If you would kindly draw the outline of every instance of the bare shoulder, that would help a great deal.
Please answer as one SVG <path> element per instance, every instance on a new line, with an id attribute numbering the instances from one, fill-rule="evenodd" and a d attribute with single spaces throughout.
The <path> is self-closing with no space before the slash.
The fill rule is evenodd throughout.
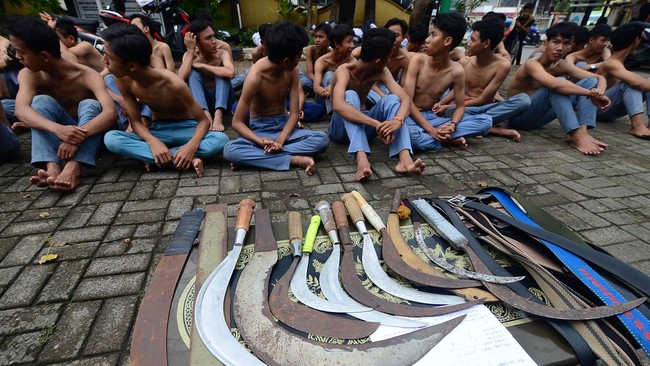
<path id="1" fill-rule="evenodd" d="M 454 78 L 464 75 L 464 69 L 462 65 L 459 63 L 455 62 L 450 65 L 451 72 Z"/>
<path id="2" fill-rule="evenodd" d="M 476 56 L 467 56 L 463 58 L 457 62 L 464 67 L 466 67 L 471 64 L 474 64 L 476 60 Z"/>

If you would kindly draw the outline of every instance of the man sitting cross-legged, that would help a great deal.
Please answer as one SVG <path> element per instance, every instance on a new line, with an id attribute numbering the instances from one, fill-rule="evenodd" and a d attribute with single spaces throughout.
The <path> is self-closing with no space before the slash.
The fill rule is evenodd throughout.
<path id="1" fill-rule="evenodd" d="M 520 93 L 502 101 L 496 101 L 494 98 L 503 82 L 510 72 L 511 62 L 493 51 L 503 38 L 503 25 L 500 20 L 493 18 L 476 22 L 472 26 L 473 31 L 467 46 L 467 57 L 463 58 L 460 62 L 464 69 L 465 85 L 465 116 L 471 116 L 479 114 L 486 114 L 492 118 L 493 127 L 488 131 L 492 134 L 509 138 L 518 141 L 521 135 L 515 130 L 505 128 L 499 124 L 516 115 L 525 112 L 530 104 L 530 97 L 524 93 Z M 454 93 L 450 92 L 440 103 L 439 111 L 445 111 L 445 117 L 452 117 L 456 109 L 453 105 L 448 104 L 454 99 Z M 465 123 L 462 121 L 460 127 Z"/>
<path id="2" fill-rule="evenodd" d="M 322 153 L 328 148 L 328 139 L 325 133 L 318 131 L 310 131 L 296 128 L 299 116 L 299 102 L 300 84 L 297 67 L 301 57 L 303 47 L 307 45 L 308 35 L 302 27 L 292 22 L 278 21 L 266 34 L 266 43 L 268 55 L 252 65 L 244 82 L 241 96 L 232 121 L 233 127 L 241 136 L 225 145 L 224 158 L 232 162 L 233 169 L 241 165 L 274 170 L 287 170 L 293 165 L 304 168 L 307 175 L 312 175 L 316 169 L 313 155 Z M 285 103 L 287 91 L 290 99 L 290 114 L 287 114 Z M 245 119 L 250 110 L 250 121 L 247 127 Z"/>
<path id="3" fill-rule="evenodd" d="M 613 120 L 628 114 L 631 122 L 631 127 L 629 133 L 636 137 L 650 140 L 650 123 L 646 126 L 643 119 L 643 100 L 648 104 L 646 113 L 650 114 L 650 80 L 630 71 L 625 68 L 624 63 L 628 55 L 637 48 L 642 38 L 649 38 L 650 32 L 646 28 L 648 23 L 633 22 L 622 25 L 612 32 L 611 40 L 613 51 L 612 56 L 603 62 L 598 70 L 598 74 L 603 75 L 607 81 L 608 88 L 605 93 L 612 101 L 612 105 L 606 111 L 598 111 L 597 120 Z"/>
<path id="4" fill-rule="evenodd" d="M 367 31 L 364 36 L 364 45 L 358 61 L 340 66 L 335 72 L 332 85 L 333 90 L 332 99 L 334 111 L 329 127 L 329 137 L 340 143 L 349 143 L 348 153 L 355 158 L 357 163 L 356 180 L 361 181 L 372 175 L 371 165 L 368 159 L 370 152 L 370 140 L 378 135 L 383 142 L 389 145 L 389 157 L 400 159 L 394 169 L 397 173 L 412 174 L 421 174 L 426 165 L 419 159 L 415 161 L 411 158 L 412 149 L 408 129 L 404 124 L 404 119 L 408 115 L 411 103 L 409 97 L 393 78 L 386 66 L 392 50 L 395 34 L 384 28 L 375 28 Z M 384 97 L 369 110 L 365 110 L 365 103 L 371 87 L 377 82 L 385 84 L 391 94 Z"/>
<path id="5" fill-rule="evenodd" d="M 492 124 L 492 118 L 483 114 L 471 116 L 465 116 L 465 79 L 462 65 L 450 60 L 449 52 L 459 45 L 465 32 L 466 22 L 463 17 L 456 14 L 441 14 L 434 19 L 433 28 L 425 43 L 424 53 L 415 55 L 411 61 L 404 85 L 405 92 L 414 99 L 410 109 L 411 115 L 406 121 L 410 135 L 411 144 L 415 150 L 439 150 L 442 142 L 450 142 L 459 147 L 467 147 L 465 136 L 481 136 L 487 133 Z M 455 96 L 456 108 L 451 118 L 439 117 L 436 113 L 440 108 L 438 100 L 450 87 Z M 440 110 L 441 114 L 445 112 Z"/>
<path id="6" fill-rule="evenodd" d="M 315 94 L 319 96 L 325 105 L 327 114 L 332 111 L 331 91 L 333 90 L 331 86 L 334 73 L 338 68 L 341 65 L 355 61 L 355 58 L 351 56 L 354 46 L 353 39 L 354 33 L 351 27 L 345 24 L 338 24 L 330 31 L 329 40 L 332 51 L 318 58 L 315 63 L 314 70 L 313 89 Z"/>
<path id="7" fill-rule="evenodd" d="M 234 100 L 234 96 L 230 80 L 235 76 L 235 69 L 231 55 L 227 50 L 219 49 L 219 44 L 210 21 L 198 19 L 189 25 L 184 39 L 187 50 L 184 55 L 182 63 L 177 73 L 182 79 L 187 81 L 193 96 L 199 103 L 211 122 L 210 130 L 217 131 L 224 131 L 223 117 L 225 112 L 229 110 Z"/>
<path id="8" fill-rule="evenodd" d="M 203 175 L 203 162 L 201 158 L 213 156 L 221 153 L 228 138 L 223 132 L 209 131 L 210 122 L 198 103 L 194 100 L 186 84 L 174 73 L 166 69 L 155 69 L 148 66 L 153 49 L 146 36 L 134 25 L 119 23 L 108 28 L 101 34 L 106 42 L 105 66 L 116 76 L 116 83 L 124 99 L 125 108 L 134 132 L 112 131 L 106 134 L 104 141 L 108 149 L 112 152 L 143 161 L 147 164 L 155 164 L 160 167 L 173 164 L 179 171 L 193 167 L 199 177 Z M 138 100 L 150 107 L 153 119 L 148 129 L 142 122 Z"/>
<path id="9" fill-rule="evenodd" d="M 599 24 L 589 31 L 589 36 L 587 45 L 583 48 L 574 53 L 570 53 L 566 58 L 566 61 L 574 64 L 584 70 L 595 72 L 599 68 L 603 61 L 607 59 L 611 56 L 611 52 L 607 46 L 609 42 L 612 32 L 612 30 L 610 26 L 606 24 Z"/>
<path id="10" fill-rule="evenodd" d="M 15 104 L 15 113 L 19 120 L 32 130 L 32 164 L 47 168 L 38 171 L 38 175 L 30 178 L 30 182 L 36 186 L 67 191 L 75 189 L 80 183 L 81 166 L 94 166 L 97 153 L 101 145 L 101 136 L 113 123 L 117 117 L 114 105 L 99 74 L 87 66 L 71 62 L 61 58 L 59 43 L 56 32 L 44 22 L 31 17 L 13 16 L 6 21 L 6 30 L 9 35 L 18 59 L 25 67 L 18 75 L 19 88 Z"/>
<path id="11" fill-rule="evenodd" d="M 571 146 L 582 153 L 591 155 L 598 154 L 606 149 L 608 145 L 591 136 L 587 130 L 595 127 L 597 108 L 606 109 L 610 103 L 609 97 L 605 96 L 606 78 L 581 69 L 562 59 L 571 48 L 574 31 L 569 27 L 556 25 L 547 30 L 547 44 L 542 55 L 526 62 L 520 67 L 509 86 L 508 96 L 513 96 L 523 92 L 530 96 L 531 104 L 526 112 L 509 119 L 509 127 L 517 129 L 531 129 L 540 128 L 557 118 L 564 131 L 568 135 Z M 565 79 L 565 75 L 577 80 L 575 84 Z"/>

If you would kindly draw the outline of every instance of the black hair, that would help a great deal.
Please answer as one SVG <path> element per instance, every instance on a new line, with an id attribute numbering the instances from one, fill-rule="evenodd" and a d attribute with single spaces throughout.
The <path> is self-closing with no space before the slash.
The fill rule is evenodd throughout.
<path id="1" fill-rule="evenodd" d="M 258 29 L 258 31 L 260 38 L 261 42 L 264 43 L 265 41 L 266 36 L 268 32 L 272 27 L 273 25 L 270 23 L 265 23 L 261 25 L 260 25 Z"/>
<path id="2" fill-rule="evenodd" d="M 327 22 L 323 22 L 316 24 L 313 30 L 315 31 L 313 32 L 319 31 L 323 31 L 327 36 L 329 40 L 329 36 L 332 29 L 331 25 Z"/>
<path id="3" fill-rule="evenodd" d="M 395 33 L 385 28 L 373 28 L 365 32 L 363 39 L 363 45 L 361 49 L 360 60 L 367 62 L 371 62 L 375 60 L 383 60 L 387 58 L 392 51 L 392 48 L 396 37 Z"/>
<path id="4" fill-rule="evenodd" d="M 404 36 L 407 34 L 408 30 L 408 25 L 405 20 L 398 18 L 391 18 L 385 23 L 384 28 L 389 28 L 390 26 L 399 25 L 402 31 L 402 35 Z"/>
<path id="5" fill-rule="evenodd" d="M 425 24 L 419 23 L 417 23 L 410 27 L 408 33 L 410 42 L 413 43 L 423 43 L 426 39 L 428 36 L 428 28 Z"/>
<path id="6" fill-rule="evenodd" d="M 532 3 L 527 3 L 523 6 L 522 10 L 533 10 L 534 8 L 534 4 Z"/>
<path id="7" fill-rule="evenodd" d="M 574 43 L 578 45 L 583 45 L 587 43 L 589 39 L 590 35 L 589 29 L 583 26 L 576 26 L 578 27 L 574 27 Z M 568 23 L 572 24 L 576 24 L 575 23 L 569 22 Z M 566 25 L 569 26 L 568 24 Z"/>
<path id="8" fill-rule="evenodd" d="M 206 19 L 200 18 L 193 21 L 187 26 L 186 31 L 189 32 L 193 33 L 198 36 L 199 33 L 210 27 L 211 29 L 212 25 L 212 22 L 211 22 Z"/>
<path id="9" fill-rule="evenodd" d="M 569 24 L 567 24 L 571 22 L 560 23 L 555 25 L 548 28 L 546 32 L 547 38 L 549 40 L 558 36 L 562 38 L 569 39 L 573 39 L 576 35 L 577 27 L 572 26 Z M 570 24 L 575 24 L 574 22 Z"/>
<path id="10" fill-rule="evenodd" d="M 194 13 L 189 15 L 189 19 L 190 23 L 191 23 L 197 20 L 205 20 L 212 24 L 214 23 L 214 20 L 211 14 L 203 12 L 199 13 Z"/>
<path id="11" fill-rule="evenodd" d="M 6 20 L 5 29 L 6 33 L 23 41 L 28 49 L 35 53 L 44 51 L 50 54 L 57 59 L 61 57 L 60 46 L 58 37 L 55 31 L 42 20 L 34 17 L 19 15 L 10 15 Z"/>
<path id="12" fill-rule="evenodd" d="M 644 30 L 648 25 L 648 23 L 634 21 L 618 26 L 612 33 L 610 38 L 610 42 L 612 45 L 612 51 L 619 51 L 625 49 L 631 45 L 637 38 L 641 36 Z"/>
<path id="13" fill-rule="evenodd" d="M 297 24 L 290 21 L 281 21 L 275 23 L 267 32 L 265 41 L 267 48 L 269 61 L 276 64 L 280 63 L 286 58 L 293 58 L 302 53 L 303 49 L 309 42 L 309 37 L 304 28 Z"/>
<path id="14" fill-rule="evenodd" d="M 60 17 L 62 18 L 57 19 L 55 30 L 57 30 L 62 36 L 67 37 L 72 36 L 76 40 L 78 37 L 78 32 L 73 22 L 69 19 L 65 17 Z"/>
<path id="15" fill-rule="evenodd" d="M 348 36 L 354 37 L 354 31 L 349 25 L 345 24 L 338 24 L 332 28 L 330 33 L 328 37 L 330 45 L 333 49 L 337 45 L 343 43 L 344 39 Z"/>
<path id="16" fill-rule="evenodd" d="M 458 47 L 462 41 L 466 31 L 467 23 L 464 17 L 457 13 L 447 13 L 443 14 L 440 14 L 435 17 L 432 24 L 441 31 L 446 36 L 452 37 L 451 49 Z"/>
<path id="17" fill-rule="evenodd" d="M 610 25 L 606 24 L 599 24 L 595 26 L 589 31 L 590 38 L 594 38 L 603 37 L 610 38 L 612 34 L 612 29 Z"/>
<path id="18" fill-rule="evenodd" d="M 487 20 L 491 19 L 499 21 L 503 29 L 504 28 L 505 28 L 506 15 L 503 13 L 497 13 L 493 11 L 490 11 L 483 16 L 482 20 Z"/>
<path id="19" fill-rule="evenodd" d="M 494 50 L 499 43 L 503 40 L 504 32 L 504 28 L 501 21 L 496 18 L 488 18 L 487 20 L 483 20 L 475 22 L 472 26 L 472 30 L 478 32 L 481 41 L 490 40 L 490 49 Z"/>
<path id="20" fill-rule="evenodd" d="M 142 31 L 135 25 L 123 23 L 115 23 L 102 32 L 101 36 L 109 46 L 112 51 L 121 59 L 123 63 L 134 62 L 143 68 L 149 65 L 152 52 L 152 47 L 149 41 Z"/>
<path id="21" fill-rule="evenodd" d="M 148 27 L 149 28 L 149 32 L 151 35 L 151 31 L 154 29 L 155 25 L 154 21 L 148 16 L 144 14 L 140 14 L 136 13 L 129 16 L 129 20 L 132 22 L 135 18 L 140 19 L 141 22 L 144 27 Z"/>

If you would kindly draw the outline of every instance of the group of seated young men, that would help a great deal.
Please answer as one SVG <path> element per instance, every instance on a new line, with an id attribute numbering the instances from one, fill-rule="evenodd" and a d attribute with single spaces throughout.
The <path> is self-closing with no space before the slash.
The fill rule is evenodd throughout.
<path id="1" fill-rule="evenodd" d="M 603 53 L 603 36 L 612 43 L 611 57 L 599 61 L 591 48 L 581 49 L 567 59 L 586 62 L 586 69 L 564 59 L 573 47 L 577 27 L 562 23 L 547 29 L 547 42 L 538 56 L 528 60 L 516 71 L 505 99 L 497 92 L 511 70 L 511 63 L 503 53 L 504 21 L 493 13 L 474 23 L 464 56 L 457 63 L 451 58 L 465 35 L 466 20 L 458 14 L 438 14 L 427 37 L 419 35 L 408 49 L 401 47 L 409 29 L 403 20 L 393 18 L 382 28 L 369 29 L 364 35 L 362 47 L 355 49 L 352 29 L 346 25 L 318 24 L 313 31 L 315 44 L 306 48 L 307 62 L 306 74 L 297 68 L 310 37 L 302 27 L 286 20 L 266 27 L 254 64 L 246 72 L 231 126 L 240 136 L 232 141 L 224 134 L 224 113 L 229 110 L 234 98 L 231 79 L 237 79 L 229 45 L 218 40 L 209 20 L 200 18 L 189 24 L 185 37 L 187 50 L 177 74 L 167 48 L 150 37 L 151 20 L 143 16 L 134 17 L 131 24 L 115 24 L 101 33 L 105 41 L 104 70 L 98 73 L 93 50 L 82 56 L 61 25 L 51 27 L 39 19 L 17 16 L 8 18 L 6 29 L 17 58 L 24 67 L 17 77 L 18 91 L 14 101 L 7 98 L 1 102 L 7 115 L 32 129 L 32 163 L 41 169 L 29 181 L 36 186 L 69 191 L 79 185 L 81 166 L 93 166 L 102 143 L 112 152 L 145 162 L 146 168 L 172 166 L 179 170 L 194 169 L 200 177 L 203 173 L 203 158 L 222 154 L 232 167 L 249 166 L 263 169 L 286 170 L 293 166 L 302 167 L 309 176 L 316 170 L 314 156 L 326 152 L 330 140 L 348 145 L 348 153 L 357 163 L 356 180 L 361 181 L 373 175 L 369 158 L 371 141 L 376 137 L 389 148 L 389 158 L 398 160 L 393 170 L 402 174 L 420 175 L 427 166 L 419 159 L 413 159 L 414 151 L 438 150 L 444 144 L 466 148 L 466 137 L 484 136 L 490 133 L 520 140 L 517 130 L 539 128 L 557 118 L 574 148 L 585 154 L 599 154 L 608 147 L 587 132 L 595 126 L 596 118 L 614 119 L 626 114 L 631 117 L 631 135 L 649 139 L 650 130 L 643 120 L 643 101 L 649 98 L 650 82 L 624 68 L 623 61 L 640 42 L 646 24 L 633 22 L 620 26 L 610 34 L 595 30 L 592 43 Z M 307 103 L 318 104 L 331 115 L 328 133 L 300 128 Z M 16 153 L 19 148 L 4 113 L 0 110 L 2 158 Z M 314 93 L 316 102 L 306 102 L 304 91 Z M 415 26 L 413 35 L 424 33 Z"/>

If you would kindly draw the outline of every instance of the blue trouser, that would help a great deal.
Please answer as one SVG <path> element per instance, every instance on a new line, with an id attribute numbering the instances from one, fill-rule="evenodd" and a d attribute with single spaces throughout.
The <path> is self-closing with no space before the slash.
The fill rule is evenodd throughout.
<path id="1" fill-rule="evenodd" d="M 15 98 L 17 94 L 18 90 L 18 81 L 17 77 L 18 73 L 18 70 L 13 70 L 7 71 L 0 72 L 0 75 L 3 79 L 8 89 L 10 98 Z M 4 57 L 4 55 L 0 55 L 0 56 Z"/>
<path id="2" fill-rule="evenodd" d="M 334 71 L 328 71 L 324 73 L 321 84 L 323 88 L 328 88 L 332 83 L 334 75 Z M 330 98 L 317 98 L 319 102 L 323 103 L 328 114 L 332 112 L 332 108 L 331 95 L 333 93 L 330 93 Z"/>
<path id="3" fill-rule="evenodd" d="M 308 91 L 314 90 L 313 89 L 313 80 L 307 76 L 307 74 L 301 71 L 299 73 L 299 79 L 301 83 L 303 90 Z"/>
<path id="4" fill-rule="evenodd" d="M 469 136 L 486 135 L 492 126 L 492 118 L 486 114 L 469 115 L 465 115 L 458 124 L 455 131 L 451 136 L 452 139 Z M 405 122 L 409 131 L 411 143 L 414 150 L 426 151 L 431 150 L 438 150 L 442 147 L 440 141 L 434 138 L 430 135 L 409 116 Z M 438 116 L 431 110 L 425 110 L 421 112 L 423 116 L 433 127 L 437 128 L 450 122 L 452 118 L 442 117 Z"/>
<path id="5" fill-rule="evenodd" d="M 230 79 L 226 79 L 214 76 L 215 88 L 207 88 L 203 81 L 203 77 L 197 70 L 192 70 L 188 79 L 188 83 L 191 93 L 204 110 L 208 110 L 212 115 L 218 108 L 226 111 L 230 110 L 230 107 L 234 101 L 234 94 Z"/>
<path id="6" fill-rule="evenodd" d="M 44 95 L 38 95 L 34 97 L 31 105 L 34 110 L 45 118 L 62 125 L 83 127 L 87 123 L 97 116 L 102 110 L 100 103 L 98 101 L 91 99 L 82 100 L 79 104 L 77 110 L 79 121 L 75 121 L 52 96 Z M 41 166 L 46 163 L 51 162 L 63 164 L 57 155 L 58 150 L 61 140 L 53 133 L 38 129 L 32 127 L 32 164 Z M 101 146 L 101 134 L 88 137 L 80 146 L 71 160 L 93 166 L 95 165 L 96 157 L 98 151 Z"/>
<path id="7" fill-rule="evenodd" d="M 119 129 L 126 130 L 128 126 L 128 117 L 125 110 L 119 103 L 115 102 L 115 106 L 118 113 L 118 117 L 117 121 Z M 116 84 L 114 74 L 107 74 L 104 78 L 105 84 L 108 90 L 122 97 L 122 95 L 118 88 Z M 146 117 L 151 120 L 152 116 L 152 112 L 149 106 L 145 104 L 140 104 L 140 113 L 142 117 Z"/>
<path id="8" fill-rule="evenodd" d="M 588 97 L 584 96 L 565 95 L 554 92 L 545 87 L 540 87 L 531 97 L 531 104 L 527 111 L 524 113 L 509 119 L 509 127 L 523 130 L 540 128 L 557 118 L 565 133 L 573 131 L 584 125 L 591 129 L 595 127 L 596 112 L 597 108 Z M 596 78 L 584 78 L 575 84 L 589 90 L 596 87 L 598 82 Z"/>
<path id="9" fill-rule="evenodd" d="M 647 104 L 647 112 L 650 116 L 650 92 L 643 92 L 633 88 L 625 82 L 621 81 L 606 90 L 605 95 L 609 97 L 611 101 L 610 107 L 604 111 L 597 110 L 597 119 L 606 121 L 613 120 L 626 115 L 630 116 L 630 117 L 644 112 L 643 103 L 645 100 Z"/>
<path id="10" fill-rule="evenodd" d="M 329 135 L 332 140 L 342 143 L 349 143 L 348 154 L 353 157 L 360 151 L 370 154 L 369 140 L 377 136 L 376 128 L 368 125 L 353 122 L 346 120 L 337 113 L 335 111 L 329 124 Z M 394 118 L 400 106 L 400 99 L 395 95 L 389 95 L 381 99 L 374 107 L 367 111 L 361 109 L 361 102 L 357 92 L 348 89 L 345 93 L 345 101 L 356 109 L 370 117 L 378 121 L 383 122 Z M 404 125 L 393 133 L 395 140 L 389 144 L 389 157 L 394 158 L 403 150 L 407 150 L 412 153 L 411 143 L 409 135 L 408 128 Z"/>
<path id="11" fill-rule="evenodd" d="M 374 106 L 382 97 L 380 94 L 373 90 L 370 90 L 367 97 L 367 103 L 370 102 L 369 106 Z M 376 85 L 384 94 L 389 96 L 390 92 L 384 83 L 377 83 Z"/>
<path id="12" fill-rule="evenodd" d="M 238 74 L 231 80 L 231 84 L 234 91 L 240 90 L 242 87 L 246 77 L 248 74 L 250 69 L 246 68 L 243 73 Z"/>
<path id="13" fill-rule="evenodd" d="M 327 135 L 320 131 L 313 131 L 301 129 L 295 129 L 284 143 L 282 150 L 274 153 L 265 153 L 262 147 L 245 138 L 241 137 L 227 143 L 223 152 L 225 159 L 237 165 L 243 165 L 272 170 L 289 170 L 292 156 L 310 156 L 325 152 L 329 145 Z M 249 124 L 252 131 L 261 138 L 265 137 L 274 140 L 280 135 L 288 119 L 288 114 L 271 117 L 263 117 L 252 119 Z"/>
<path id="14" fill-rule="evenodd" d="M 10 127 L 0 122 L 0 162 L 8 161 L 16 157 L 20 151 L 20 143 L 17 137 L 11 129 Z"/>
<path id="15" fill-rule="evenodd" d="M 6 116 L 10 122 L 14 122 L 18 121 L 16 116 L 15 115 L 15 99 L 4 99 L 0 101 L 2 105 L 2 107 Z"/>
<path id="16" fill-rule="evenodd" d="M 173 155 L 182 147 L 188 143 L 194 135 L 197 124 L 196 120 L 190 119 L 185 120 L 171 120 L 152 121 L 151 125 L 149 129 L 152 135 L 158 139 L 168 147 Z M 135 133 L 122 131 L 109 131 L 104 138 L 104 143 L 111 152 L 149 163 L 155 162 L 150 146 L 139 136 Z M 194 156 L 202 158 L 211 157 L 221 153 L 225 144 L 229 138 L 222 132 L 209 131 L 201 141 L 197 150 Z"/>
<path id="17" fill-rule="evenodd" d="M 493 125 L 496 125 L 511 118 L 527 111 L 531 103 L 530 97 L 524 93 L 520 93 L 502 101 L 478 106 L 467 106 L 465 109 L 465 116 L 472 116 L 482 114 L 486 114 L 491 117 Z M 446 117 L 451 117 L 456 108 L 452 107 L 447 110 L 445 114 Z"/>
<path id="18" fill-rule="evenodd" d="M 323 116 L 325 111 L 325 107 L 321 104 L 314 102 L 305 101 L 303 105 L 303 110 L 304 116 L 301 122 L 315 122 L 319 121 Z M 232 113 L 234 114 L 239 101 L 235 101 L 232 106 Z M 288 111 L 290 108 L 290 101 L 288 98 L 286 101 L 286 107 Z M 247 114 L 246 119 L 247 121 L 249 118 L 249 114 Z"/>

